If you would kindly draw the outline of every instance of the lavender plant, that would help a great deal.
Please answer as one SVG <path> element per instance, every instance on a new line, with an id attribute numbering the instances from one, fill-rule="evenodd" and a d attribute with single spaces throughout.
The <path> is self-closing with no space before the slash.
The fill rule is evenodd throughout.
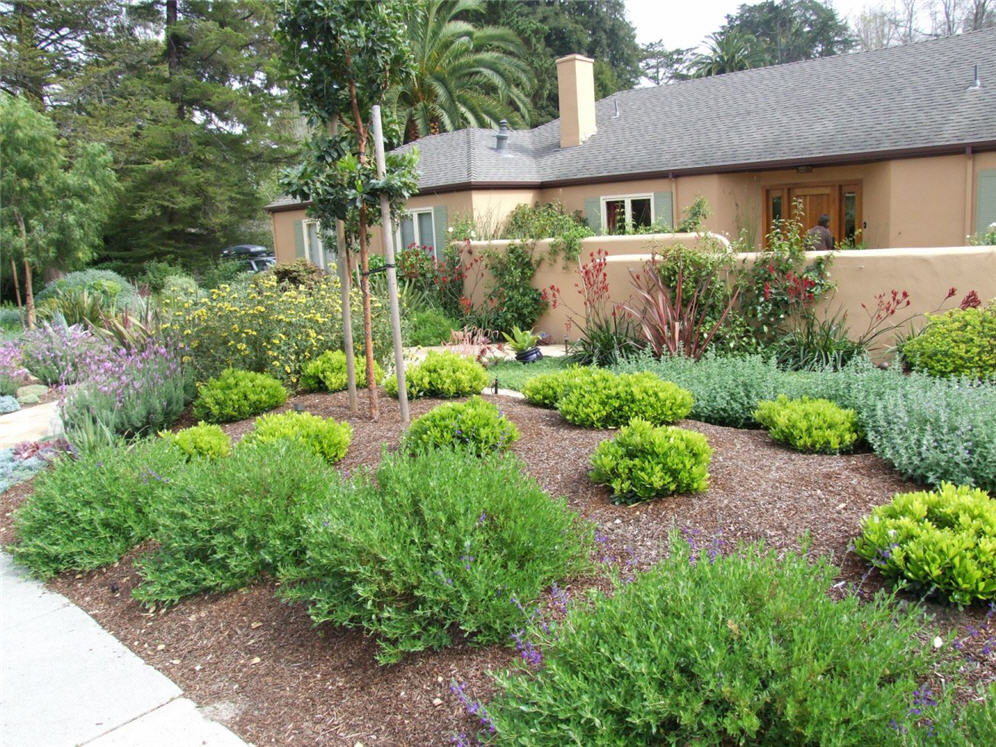
<path id="1" fill-rule="evenodd" d="M 25 382 L 28 372 L 23 366 L 21 349 L 13 342 L 9 341 L 0 345 L 0 396 L 14 396 L 18 388 Z"/>
<path id="2" fill-rule="evenodd" d="M 20 340 L 23 367 L 44 383 L 50 385 L 62 385 L 75 383 L 85 377 L 89 358 L 106 354 L 108 346 L 81 325 L 68 326 L 60 317 L 49 323 L 43 323 L 38 329 L 26 331 Z"/>

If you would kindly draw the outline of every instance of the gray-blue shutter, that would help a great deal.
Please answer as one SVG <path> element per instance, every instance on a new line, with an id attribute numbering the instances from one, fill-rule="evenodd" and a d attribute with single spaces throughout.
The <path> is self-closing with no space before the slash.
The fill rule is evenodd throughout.
<path id="1" fill-rule="evenodd" d="M 585 212 L 588 225 L 598 235 L 601 230 L 601 201 L 600 197 L 585 198 Z"/>
<path id="2" fill-rule="evenodd" d="M 300 258 L 305 257 L 305 245 L 304 224 L 304 220 L 294 221 L 295 257 Z"/>
<path id="3" fill-rule="evenodd" d="M 434 238 L 434 245 L 437 257 L 442 258 L 447 245 L 448 235 L 447 210 L 445 204 L 432 207 Z"/>
<path id="4" fill-rule="evenodd" d="M 977 224 L 976 229 L 978 233 L 985 233 L 990 225 L 996 222 L 996 170 L 983 170 L 979 174 L 977 213 Z"/>
<path id="5" fill-rule="evenodd" d="M 653 195 L 653 203 L 655 222 L 659 222 L 663 221 L 667 226 L 673 228 L 675 224 L 673 209 L 673 196 L 671 191 L 665 192 L 655 192 Z"/>

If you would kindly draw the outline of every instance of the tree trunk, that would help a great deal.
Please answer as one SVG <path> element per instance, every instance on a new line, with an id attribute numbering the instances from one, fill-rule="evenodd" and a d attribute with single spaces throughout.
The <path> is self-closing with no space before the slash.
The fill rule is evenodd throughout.
<path id="1" fill-rule="evenodd" d="M 23 217 L 18 213 L 17 220 L 21 241 L 22 251 L 24 252 L 23 259 L 23 263 L 25 274 L 25 294 L 27 325 L 29 329 L 35 328 L 35 309 L 33 295 L 31 266 L 27 258 L 26 249 L 27 244 L 26 235 L 26 230 Z M 17 274 L 15 270 L 14 276 L 16 281 Z"/>
<path id="2" fill-rule="evenodd" d="M 180 61 L 179 40 L 176 28 L 178 17 L 178 0 L 166 0 L 165 36 L 167 48 L 167 61 L 169 77 L 173 82 L 173 86 L 170 97 L 176 106 L 177 118 L 185 120 L 185 108 L 177 80 L 173 80 L 177 76 Z"/>
<path id="3" fill-rule="evenodd" d="M 19 272 L 15 261 L 12 256 L 10 262 L 11 267 L 16 299 L 20 320 L 22 327 L 25 325 L 24 309 L 21 297 L 19 278 Z"/>

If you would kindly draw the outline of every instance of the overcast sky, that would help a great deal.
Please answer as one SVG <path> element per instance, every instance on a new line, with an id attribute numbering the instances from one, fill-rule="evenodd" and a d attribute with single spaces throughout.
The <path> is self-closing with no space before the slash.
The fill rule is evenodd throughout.
<path id="1" fill-rule="evenodd" d="M 733 0 L 625 0 L 629 22 L 636 28 L 637 41 L 642 44 L 662 39 L 667 48 L 698 47 L 707 35 L 719 30 L 728 14 L 734 15 L 741 4 L 752 4 L 757 1 Z M 879 7 L 888 4 L 891 0 L 834 0 L 830 3 L 845 20 L 857 15 L 866 7 Z"/>

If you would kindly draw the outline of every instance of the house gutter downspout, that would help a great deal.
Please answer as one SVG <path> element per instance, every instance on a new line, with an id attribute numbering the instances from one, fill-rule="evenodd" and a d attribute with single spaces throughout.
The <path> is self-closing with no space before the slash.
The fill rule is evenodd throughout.
<path id="1" fill-rule="evenodd" d="M 973 212 L 976 200 L 975 191 L 974 166 L 974 155 L 972 146 L 966 146 L 965 151 L 966 160 L 965 175 L 965 197 L 964 220 L 964 229 L 963 234 L 967 242 L 967 237 L 974 235 Z"/>

